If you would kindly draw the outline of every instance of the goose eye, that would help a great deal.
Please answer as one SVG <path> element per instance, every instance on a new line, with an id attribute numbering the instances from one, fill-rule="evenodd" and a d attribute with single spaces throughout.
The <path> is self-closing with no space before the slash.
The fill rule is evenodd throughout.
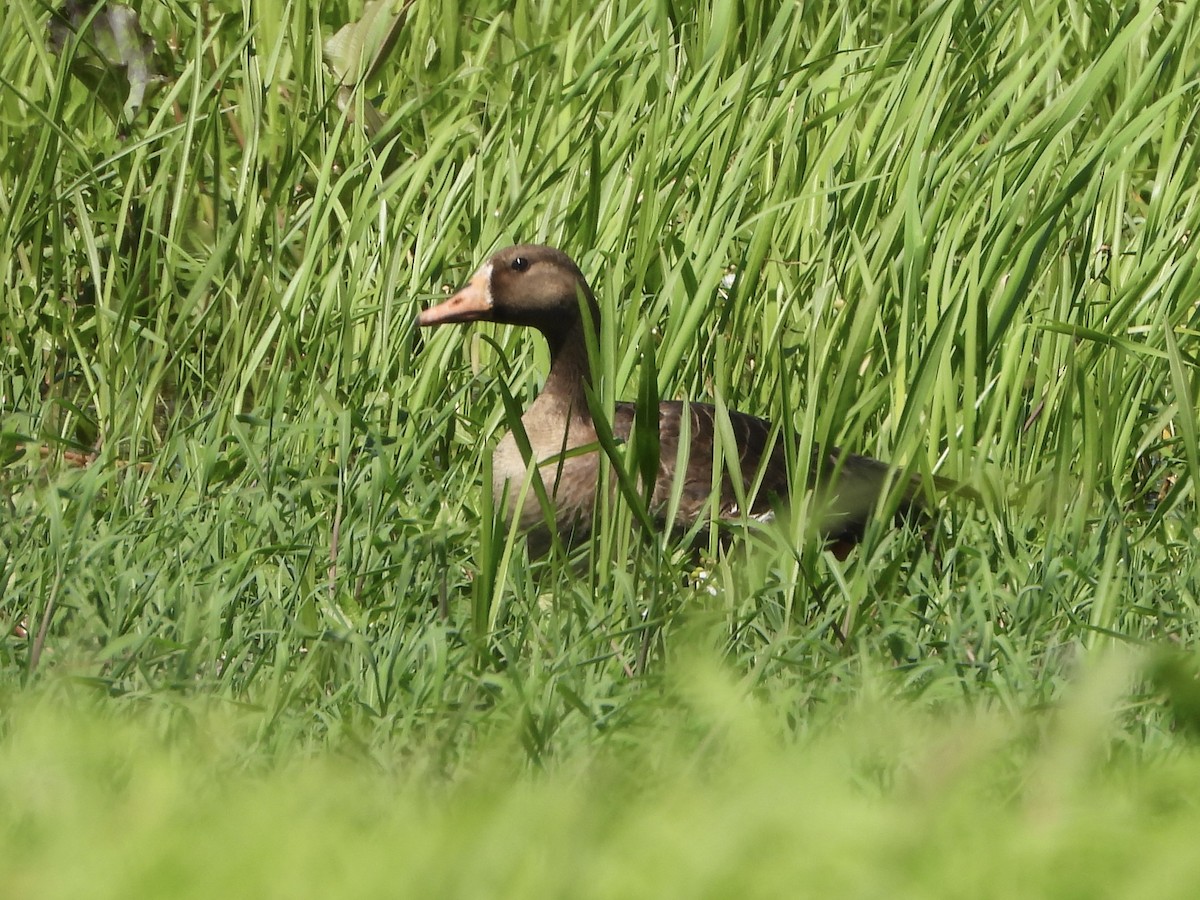
<path id="1" fill-rule="evenodd" d="M 522 256 L 518 256 L 513 259 L 511 266 L 512 270 L 519 272 L 523 272 L 527 270 L 530 264 L 528 258 Z"/>

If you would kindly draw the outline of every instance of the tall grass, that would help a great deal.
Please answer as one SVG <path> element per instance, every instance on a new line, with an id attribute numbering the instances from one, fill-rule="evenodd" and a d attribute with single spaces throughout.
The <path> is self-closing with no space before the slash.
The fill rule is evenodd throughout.
<path id="1" fill-rule="evenodd" d="M 84 78 L 103 63 L 86 28 L 58 54 L 47 46 L 47 6 L 14 0 L 0 23 L 0 646 L 8 691 L 64 676 L 150 706 L 215 699 L 256 711 L 245 753 L 356 744 L 372 754 L 423 753 L 456 774 L 485 737 L 515 729 L 525 758 L 543 765 L 601 739 L 654 748 L 640 728 L 674 703 L 662 680 L 694 654 L 722 661 L 741 692 L 773 707 L 772 735 L 795 735 L 818 709 L 840 709 L 866 687 L 920 708 L 987 707 L 1023 712 L 1057 704 L 1074 670 L 1097 648 L 1189 646 L 1197 635 L 1200 446 L 1197 425 L 1200 26 L 1195 3 L 804 3 L 411 4 L 375 74 L 344 104 L 322 60 L 323 41 L 362 12 L 357 5 L 142 3 L 138 20 L 155 42 L 159 78 L 136 116 L 112 108 Z M 642 537 L 627 502 L 612 505 L 587 547 L 532 560 L 490 508 L 488 447 L 543 379 L 548 356 L 537 336 L 495 326 L 417 334 L 413 317 L 503 244 L 534 239 L 563 247 L 590 277 L 605 316 L 596 356 L 598 404 L 641 396 L 687 397 L 773 418 L 802 461 L 813 444 L 835 444 L 975 485 L 986 502 L 946 510 L 931 536 L 880 528 L 843 564 L 805 540 L 800 520 L 746 534 L 698 562 L 678 541 Z M 1120 732 L 1140 747 L 1181 746 L 1189 689 L 1177 678 L 1168 716 L 1159 684 L 1130 675 Z M 366 129 L 368 103 L 384 125 Z"/>

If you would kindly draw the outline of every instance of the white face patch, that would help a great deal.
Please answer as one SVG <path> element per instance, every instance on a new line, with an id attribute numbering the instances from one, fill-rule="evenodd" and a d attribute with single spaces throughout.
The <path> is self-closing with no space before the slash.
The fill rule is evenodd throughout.
<path id="1" fill-rule="evenodd" d="M 489 261 L 482 266 L 477 272 L 472 280 L 481 279 L 484 285 L 484 293 L 488 310 L 494 308 L 494 301 L 492 293 L 491 282 L 493 268 L 493 264 Z"/>

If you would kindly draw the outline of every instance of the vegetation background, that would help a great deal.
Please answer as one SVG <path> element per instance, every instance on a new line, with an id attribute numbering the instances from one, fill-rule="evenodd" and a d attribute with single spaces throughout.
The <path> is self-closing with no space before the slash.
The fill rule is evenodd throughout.
<path id="1" fill-rule="evenodd" d="M 69 4 L 55 26 L 47 3 L 9 0 L 0 16 L 0 875 L 7 897 L 416 894 L 624 896 L 949 895 L 1193 896 L 1200 881 L 1197 638 L 1200 342 L 1200 103 L 1200 28 L 1196 2 L 631 2 L 198 3 Z M 686 396 L 773 417 L 798 449 L 829 442 L 973 484 L 985 502 L 946 510 L 929 536 L 880 528 L 844 563 L 801 539 L 803 514 L 697 559 L 675 539 L 640 535 L 625 504 L 606 509 L 588 547 L 532 561 L 489 509 L 487 446 L 543 378 L 547 354 L 535 336 L 492 326 L 417 335 L 413 317 L 504 243 L 549 241 L 572 253 L 595 285 L 607 321 L 596 362 L 601 397 Z"/>

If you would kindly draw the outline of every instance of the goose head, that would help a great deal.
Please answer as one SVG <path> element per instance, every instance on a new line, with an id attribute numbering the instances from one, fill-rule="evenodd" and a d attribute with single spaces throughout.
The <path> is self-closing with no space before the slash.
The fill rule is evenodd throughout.
<path id="1" fill-rule="evenodd" d="M 568 255 L 552 247 L 536 244 L 521 244 L 501 250 L 488 259 L 474 274 L 465 286 L 442 303 L 422 311 L 417 323 L 424 327 L 460 322 L 485 321 L 532 327 L 545 334 L 553 349 L 577 332 L 581 335 L 582 310 L 588 310 L 594 322 L 598 322 L 598 309 L 592 292 L 579 268 Z"/>

